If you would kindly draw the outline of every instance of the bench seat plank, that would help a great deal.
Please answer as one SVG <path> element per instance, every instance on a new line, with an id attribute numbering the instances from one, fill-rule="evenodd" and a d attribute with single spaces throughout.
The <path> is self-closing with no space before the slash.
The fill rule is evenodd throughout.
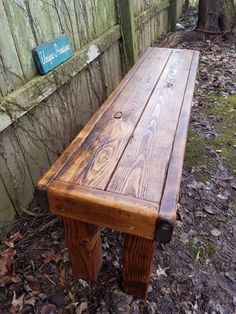
<path id="1" fill-rule="evenodd" d="M 189 122 L 190 120 L 191 106 L 194 90 L 196 76 L 199 57 L 199 52 L 195 51 L 193 55 L 192 63 L 183 103 L 175 137 L 173 148 L 169 165 L 161 202 L 160 201 L 159 219 L 163 221 L 167 221 L 172 224 L 176 223 L 175 222 L 176 216 L 176 207 L 178 199 L 183 166 L 185 149 L 187 138 Z"/>
<path id="2" fill-rule="evenodd" d="M 140 65 L 144 62 L 145 58 L 149 55 L 152 49 L 150 47 L 126 75 L 117 87 L 111 94 L 103 104 L 92 117 L 89 121 L 65 150 L 61 155 L 39 181 L 36 188 L 36 197 L 39 204 L 42 208 L 49 210 L 48 206 L 47 197 L 47 190 L 50 185 L 70 162 L 70 161 L 73 156 L 78 150 L 85 139 L 104 112 L 105 112 L 115 98 L 121 93 L 123 89 L 131 79 L 134 73 L 139 69 Z"/>
<path id="3" fill-rule="evenodd" d="M 178 120 L 180 114 L 193 55 L 192 51 L 180 50 L 175 50 L 172 54 L 152 95 L 130 141 L 125 150 L 109 185 L 107 190 L 113 192 L 155 202 L 160 204 L 162 193 L 175 136 Z"/>
<path id="4" fill-rule="evenodd" d="M 144 61 L 120 94 L 114 100 L 95 125 L 85 140 L 76 154 L 75 153 L 69 164 L 58 177 L 57 180 L 105 190 L 113 172 L 115 169 L 133 132 L 160 77 L 172 51 L 155 50 L 154 48 Z M 116 113 L 118 113 L 120 118 L 116 118 Z"/>

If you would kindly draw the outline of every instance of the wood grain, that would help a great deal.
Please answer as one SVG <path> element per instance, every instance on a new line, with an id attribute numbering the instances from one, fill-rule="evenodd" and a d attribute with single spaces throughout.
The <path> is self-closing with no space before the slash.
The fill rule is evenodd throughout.
<path id="1" fill-rule="evenodd" d="M 183 166 L 185 149 L 187 138 L 188 128 L 190 117 L 191 110 L 191 106 L 193 95 L 196 75 L 199 56 L 199 52 L 195 51 L 193 57 L 190 74 L 189 77 L 183 102 L 183 104 L 180 116 L 174 141 L 173 151 L 172 152 L 165 185 L 163 191 L 163 195 L 160 204 L 161 204 L 159 213 L 160 219 L 174 224 L 176 217 L 176 207 L 178 199 Z"/>
<path id="2" fill-rule="evenodd" d="M 85 279 L 91 281 L 96 281 L 102 264 L 102 254 L 101 239 L 100 234 L 99 227 L 71 219 L 67 218 L 63 218 L 64 227 L 65 233 L 65 238 L 67 246 L 69 250 L 70 259 L 72 266 L 73 271 L 76 277 Z"/>
<path id="3" fill-rule="evenodd" d="M 192 51 L 152 48 L 113 93 L 49 171 L 40 181 L 37 187 L 42 204 L 48 201 L 52 212 L 61 216 L 86 222 L 113 228 L 131 234 L 152 240 L 156 239 L 156 227 L 164 236 L 160 238 L 165 242 L 172 233 L 174 220 L 168 219 L 168 210 L 163 208 L 158 217 L 159 205 L 164 194 L 168 205 L 169 197 L 173 190 L 173 196 L 169 212 L 174 215 L 173 208 L 178 192 L 182 167 L 179 163 L 178 174 L 174 181 L 176 169 L 171 173 L 167 170 L 172 163 L 172 151 L 181 148 L 178 152 L 178 158 L 183 159 L 186 137 L 181 136 L 187 132 L 188 125 L 183 122 L 183 129 L 178 136 L 179 130 L 178 125 L 182 125 L 179 119 L 182 115 L 182 105 L 185 118 L 189 118 L 198 55 Z M 169 191 L 166 187 L 167 174 L 173 184 Z M 175 144 L 176 136 L 180 137 Z M 170 223 L 167 227 L 162 223 Z"/>
<path id="4" fill-rule="evenodd" d="M 175 134 L 187 83 L 193 53 L 189 51 L 174 50 L 172 55 L 164 70 L 160 79 L 135 130 L 131 139 L 125 150 L 113 175 L 107 190 L 112 192 L 152 201 L 159 204 L 161 197 L 174 141 Z"/>
<path id="5" fill-rule="evenodd" d="M 151 49 L 148 49 L 144 55 L 129 72 L 124 78 L 117 88 L 113 92 L 95 114 L 71 143 L 53 165 L 45 174 L 38 183 L 36 190 L 44 191 L 45 191 L 45 200 L 46 198 L 46 191 L 51 182 L 58 176 L 63 169 L 70 162 L 71 158 L 76 152 L 91 130 L 93 126 L 99 119 L 109 106 L 112 101 L 121 93 L 123 89 L 143 62 L 146 56 L 150 53 Z"/>
<path id="6" fill-rule="evenodd" d="M 142 236 L 148 239 L 154 239 L 159 208 L 157 204 L 119 195 L 113 193 L 66 183 L 58 181 L 54 181 L 50 186 L 48 190 L 48 199 L 51 212 L 61 216 L 79 220 L 85 222 L 112 228 L 128 233 Z"/>
<path id="7" fill-rule="evenodd" d="M 148 286 L 149 284 L 152 266 L 153 255 L 155 246 L 155 241 L 150 240 L 128 234 L 124 234 L 123 241 L 123 271 L 122 269 L 123 281 L 122 286 L 125 292 L 128 294 L 134 295 L 138 298 L 145 299 L 147 295 Z"/>
<path id="8" fill-rule="evenodd" d="M 91 131 L 81 145 L 76 154 L 71 158 L 70 163 L 59 176 L 58 179 L 65 182 L 70 182 L 81 185 L 101 189 L 105 189 L 118 162 L 148 101 L 166 64 L 172 51 L 170 50 L 152 49 L 143 62 L 130 80 L 122 91 L 114 100 L 93 127 Z M 113 116 L 118 112 L 122 113 L 121 119 L 117 119 Z"/>

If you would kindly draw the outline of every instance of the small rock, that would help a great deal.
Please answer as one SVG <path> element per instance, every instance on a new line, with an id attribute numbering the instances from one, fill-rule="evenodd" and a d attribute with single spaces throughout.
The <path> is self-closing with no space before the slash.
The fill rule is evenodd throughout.
<path id="1" fill-rule="evenodd" d="M 211 232 L 212 235 L 216 237 L 220 236 L 222 233 L 219 229 L 212 229 Z"/>

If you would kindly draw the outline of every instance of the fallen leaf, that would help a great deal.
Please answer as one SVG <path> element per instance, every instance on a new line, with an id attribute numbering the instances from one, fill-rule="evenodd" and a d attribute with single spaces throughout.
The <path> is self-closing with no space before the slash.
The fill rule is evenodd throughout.
<path id="1" fill-rule="evenodd" d="M 19 297 L 17 299 L 16 294 L 16 292 L 14 291 L 12 303 L 11 312 L 13 314 L 21 312 L 23 308 L 24 304 L 24 298 L 25 294 L 24 293 Z"/>
<path id="2" fill-rule="evenodd" d="M 162 276 L 160 275 L 167 277 L 166 270 L 167 270 L 170 268 L 168 267 L 162 269 L 160 265 L 158 265 L 158 268 L 156 272 L 157 276 Z"/>
<path id="3" fill-rule="evenodd" d="M 29 298 L 24 300 L 24 305 L 30 305 L 34 306 L 36 301 L 34 297 L 29 297 Z"/>
<path id="4" fill-rule="evenodd" d="M 45 265 L 51 263 L 49 262 L 54 261 L 56 263 L 61 260 L 63 260 L 64 263 L 69 261 L 68 250 L 66 249 L 64 249 L 57 253 L 52 249 L 50 250 L 45 252 L 40 255 L 44 258 L 43 264 L 44 263 Z"/>
<path id="5" fill-rule="evenodd" d="M 61 285 L 64 286 L 65 282 L 65 280 L 66 270 L 64 266 L 62 266 L 59 271 L 59 280 Z"/>
<path id="6" fill-rule="evenodd" d="M 81 304 L 77 307 L 75 312 L 77 313 L 75 314 L 82 314 L 86 309 L 87 311 L 88 306 L 87 302 L 81 302 L 83 303 L 79 303 Z"/>
<path id="7" fill-rule="evenodd" d="M 10 273 L 11 273 L 11 268 L 14 257 L 16 253 L 16 251 L 12 248 L 10 248 L 0 254 L 0 278 L 5 276 Z"/>
<path id="8" fill-rule="evenodd" d="M 4 242 L 8 247 L 13 248 L 14 248 L 15 242 L 21 240 L 23 238 L 19 231 L 15 233 L 6 240 Z"/>
<path id="9" fill-rule="evenodd" d="M 24 276 L 24 277 L 28 284 L 31 290 L 34 295 L 39 293 L 41 289 L 40 290 L 40 286 L 37 281 L 35 277 L 31 275 L 26 275 L 28 276 Z"/>
<path id="10" fill-rule="evenodd" d="M 0 284 L 4 284 L 2 283 L 6 284 L 13 283 L 18 283 L 22 281 L 22 276 L 17 274 L 10 276 L 8 276 L 0 277 Z"/>

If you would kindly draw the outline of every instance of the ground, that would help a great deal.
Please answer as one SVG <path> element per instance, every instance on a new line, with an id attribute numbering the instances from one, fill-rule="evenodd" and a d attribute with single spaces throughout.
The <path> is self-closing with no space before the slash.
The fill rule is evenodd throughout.
<path id="1" fill-rule="evenodd" d="M 181 43 L 178 48 L 200 49 L 201 54 L 188 141 L 178 209 L 178 218 L 172 241 L 167 245 L 156 249 L 150 288 L 147 301 L 137 300 L 121 292 L 122 238 L 119 233 L 106 229 L 102 230 L 103 237 L 104 263 L 97 283 L 90 284 L 82 280 L 76 280 L 73 276 L 68 257 L 68 252 L 65 246 L 61 221 L 36 207 L 31 207 L 34 216 L 24 214 L 6 233 L 7 241 L 0 246 L 0 313 L 77 313 L 182 313 L 189 314 L 193 313 L 226 314 L 236 313 L 236 238 L 236 219 L 235 215 L 236 203 L 236 78 L 235 42 L 221 39 L 213 41 Z M 196 13 L 192 10 L 182 22 L 189 28 L 196 21 Z"/>

